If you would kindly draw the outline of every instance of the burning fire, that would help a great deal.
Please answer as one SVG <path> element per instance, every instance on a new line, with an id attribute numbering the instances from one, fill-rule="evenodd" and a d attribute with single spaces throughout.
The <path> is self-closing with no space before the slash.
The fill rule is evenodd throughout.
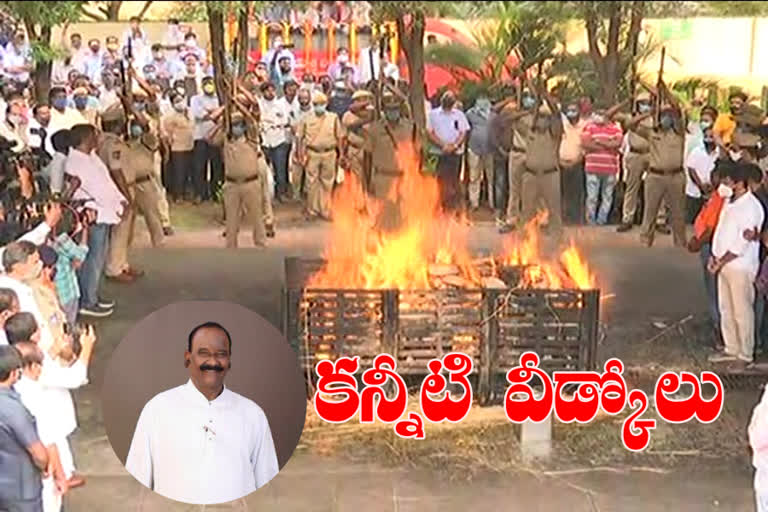
<path id="1" fill-rule="evenodd" d="M 439 189 L 435 178 L 420 173 L 415 153 L 409 143 L 398 148 L 397 158 L 405 172 L 398 191 L 393 186 L 387 202 L 361 198 L 362 191 L 353 174 L 349 173 L 333 200 L 334 219 L 330 242 L 325 251 L 326 266 L 308 279 L 307 288 L 373 289 L 431 289 L 437 287 L 434 275 L 447 272 L 459 274 L 449 284 L 469 288 L 483 288 L 485 278 L 498 276 L 497 264 L 492 265 L 491 275 L 482 275 L 466 246 L 467 224 L 445 216 L 440 212 Z M 540 253 L 540 226 L 546 222 L 546 213 L 539 215 L 526 225 L 521 237 L 512 235 L 504 240 L 503 254 L 491 260 L 505 266 L 521 267 L 521 275 L 518 286 L 524 288 L 569 288 L 588 289 L 596 287 L 596 280 L 573 242 L 561 255 L 559 261 L 547 261 Z M 381 229 L 371 221 L 391 212 L 398 194 L 400 198 L 398 227 L 392 231 Z M 361 215 L 360 208 L 367 200 L 369 216 Z"/>

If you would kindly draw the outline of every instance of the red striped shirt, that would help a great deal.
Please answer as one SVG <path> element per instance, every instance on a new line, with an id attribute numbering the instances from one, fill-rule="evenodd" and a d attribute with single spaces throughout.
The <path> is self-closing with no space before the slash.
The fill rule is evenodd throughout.
<path id="1" fill-rule="evenodd" d="M 585 150 L 585 172 L 599 174 L 616 174 L 619 170 L 619 153 L 618 149 L 606 149 L 608 148 L 597 151 Z M 584 127 L 582 134 L 583 141 L 588 142 L 607 142 L 612 139 L 620 142 L 623 135 L 621 128 L 615 123 L 606 123 L 601 125 L 591 122 Z"/>

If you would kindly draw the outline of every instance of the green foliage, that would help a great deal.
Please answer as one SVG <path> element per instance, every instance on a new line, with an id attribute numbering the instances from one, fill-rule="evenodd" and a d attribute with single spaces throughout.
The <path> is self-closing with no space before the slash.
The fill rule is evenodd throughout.
<path id="1" fill-rule="evenodd" d="M 62 1 L 56 2 L 34 1 L 0 1 L 0 9 L 14 20 L 19 27 L 27 30 L 33 57 L 37 62 L 48 62 L 62 55 L 62 50 L 52 46 L 50 39 L 50 29 L 55 26 L 78 21 L 82 11 L 82 6 L 87 2 L 79 1 Z"/>
<path id="2" fill-rule="evenodd" d="M 730 17 L 761 17 L 768 16 L 768 2 L 764 1 L 704 1 L 697 2 L 695 13 L 701 16 Z"/>

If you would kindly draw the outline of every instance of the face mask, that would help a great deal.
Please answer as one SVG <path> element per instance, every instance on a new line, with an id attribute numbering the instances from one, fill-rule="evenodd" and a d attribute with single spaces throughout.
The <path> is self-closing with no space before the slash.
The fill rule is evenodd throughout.
<path id="1" fill-rule="evenodd" d="M 732 161 L 738 161 L 741 159 L 742 155 L 741 151 L 729 151 L 729 155 Z"/>
<path id="2" fill-rule="evenodd" d="M 207 85 L 203 86 L 203 91 L 208 95 L 212 95 L 215 91 L 215 86 L 211 84 L 205 84 Z"/>
<path id="3" fill-rule="evenodd" d="M 668 116 L 662 116 L 660 119 L 660 124 L 663 129 L 669 129 L 673 127 L 674 123 L 674 121 L 672 117 Z"/>
<path id="4" fill-rule="evenodd" d="M 136 124 L 131 125 L 131 126 L 130 133 L 131 131 L 131 136 L 136 138 L 140 137 L 143 133 L 143 127 L 137 124 Z"/>
<path id="5" fill-rule="evenodd" d="M 490 110 L 491 105 L 490 100 L 482 98 L 476 101 L 476 106 L 477 104 L 478 109 L 485 111 Z"/>
<path id="6" fill-rule="evenodd" d="M 177 87 L 175 90 L 177 94 L 184 96 L 185 96 L 186 92 L 185 88 L 181 87 Z"/>
<path id="7" fill-rule="evenodd" d="M 530 109 L 534 107 L 535 103 L 535 99 L 531 97 L 524 97 L 522 100 L 522 105 L 525 110 Z"/>
<path id="8" fill-rule="evenodd" d="M 711 127 L 712 126 L 712 122 L 708 120 L 703 120 L 700 122 L 700 126 L 702 130 L 705 130 Z"/>
<path id="9" fill-rule="evenodd" d="M 87 97 L 78 97 L 74 98 L 74 103 L 77 109 L 83 109 L 87 106 L 88 99 Z"/>
<path id="10" fill-rule="evenodd" d="M 579 116 L 579 111 L 577 110 L 570 109 L 566 111 L 566 117 L 570 120 L 574 120 L 578 118 Z"/>
<path id="11" fill-rule="evenodd" d="M 234 137 L 239 137 L 243 136 L 246 132 L 246 128 L 244 124 L 239 123 L 237 124 L 232 125 L 232 133 Z"/>
<path id="12" fill-rule="evenodd" d="M 314 112 L 318 115 L 323 115 L 326 111 L 326 105 L 314 105 Z"/>
<path id="13" fill-rule="evenodd" d="M 149 72 L 145 73 L 145 78 L 148 80 L 155 80 L 156 78 L 156 73 L 154 72 Z"/>
<path id="14" fill-rule="evenodd" d="M 349 60 L 349 56 L 345 54 L 343 54 L 338 56 L 338 62 L 343 63 L 347 63 Z"/>
<path id="15" fill-rule="evenodd" d="M 720 184 L 717 190 L 718 195 L 722 198 L 723 198 L 727 199 L 732 197 L 733 195 L 733 189 L 730 187 L 724 184 Z"/>
<path id="16" fill-rule="evenodd" d="M 703 141 L 704 145 L 708 147 L 710 147 L 714 146 L 715 142 L 714 139 L 710 138 L 704 138 Z"/>
<path id="17" fill-rule="evenodd" d="M 190 48 L 196 48 L 197 46 L 197 42 L 195 39 L 191 39 L 186 41 L 186 46 Z"/>
<path id="18" fill-rule="evenodd" d="M 181 112 L 180 113 L 185 111 L 185 104 L 182 102 L 178 102 L 173 104 L 173 107 L 177 112 Z"/>
<path id="19" fill-rule="evenodd" d="M 391 110 L 386 110 L 385 112 L 385 116 L 387 120 L 394 122 L 399 121 L 401 114 L 399 110 L 393 109 Z"/>
<path id="20" fill-rule="evenodd" d="M 67 99 L 65 98 L 55 98 L 52 103 L 53 107 L 57 109 L 58 110 L 64 110 L 67 106 Z"/>
<path id="21" fill-rule="evenodd" d="M 593 113 L 592 120 L 593 122 L 597 124 L 604 124 L 606 120 L 604 115 L 594 114 Z"/>
<path id="22" fill-rule="evenodd" d="M 642 114 L 645 114 L 651 111 L 651 105 L 644 103 L 642 103 L 638 105 L 638 112 Z"/>
<path id="23" fill-rule="evenodd" d="M 133 104 L 134 109 L 138 112 L 142 112 L 146 110 L 146 103 L 142 102 L 137 102 Z"/>

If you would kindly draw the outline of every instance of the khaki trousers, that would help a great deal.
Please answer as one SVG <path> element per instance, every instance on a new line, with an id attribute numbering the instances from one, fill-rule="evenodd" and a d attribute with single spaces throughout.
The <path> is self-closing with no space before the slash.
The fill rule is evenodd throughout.
<path id="1" fill-rule="evenodd" d="M 626 174 L 624 180 L 626 184 L 623 202 L 622 215 L 622 222 L 628 224 L 633 224 L 638 207 L 639 193 L 643 175 L 647 171 L 649 164 L 649 157 L 647 153 L 643 154 L 632 152 L 628 152 L 624 158 L 625 170 Z"/>
<path id="2" fill-rule="evenodd" d="M 306 180 L 308 199 L 307 210 L 310 215 L 314 216 L 318 215 L 325 218 L 330 218 L 331 214 L 331 195 L 337 172 L 336 163 L 336 151 L 317 152 L 309 151 L 306 169 Z"/>
<path id="3" fill-rule="evenodd" d="M 489 203 L 490 208 L 494 208 L 493 188 L 494 180 L 494 168 L 493 155 L 478 155 L 469 150 L 467 156 L 467 164 L 469 168 L 469 202 L 471 207 L 476 208 L 479 206 L 481 188 L 483 177 L 485 178 Z"/>
<path id="4" fill-rule="evenodd" d="M 302 185 L 302 180 L 304 177 L 305 166 L 296 161 L 297 144 L 293 143 L 289 159 L 289 178 L 293 193 L 293 197 L 296 201 L 301 199 Z"/>
<path id="5" fill-rule="evenodd" d="M 506 220 L 507 224 L 518 224 L 520 220 L 521 208 L 521 199 L 522 177 L 525 166 L 526 154 L 521 152 L 510 151 L 508 161 L 508 198 Z"/>
<path id="6" fill-rule="evenodd" d="M 727 354 L 748 362 L 752 362 L 755 340 L 755 331 L 754 310 L 755 292 L 754 283 L 755 275 L 751 272 L 739 268 L 730 263 L 722 268 L 718 276 L 718 297 L 721 320 L 721 331 Z"/>
<path id="7" fill-rule="evenodd" d="M 686 179 L 683 171 L 672 174 L 662 175 L 649 172 L 646 177 L 644 194 L 645 204 L 642 227 L 640 236 L 642 242 L 652 244 L 657 220 L 657 216 L 663 200 L 669 205 L 670 215 L 675 246 L 684 247 L 686 244 L 686 231 L 684 221 L 685 189 Z"/>
<path id="8" fill-rule="evenodd" d="M 157 189 L 157 193 L 159 198 L 158 207 L 161 222 L 163 227 L 171 227 L 169 204 L 167 200 L 167 192 L 162 183 L 162 157 L 159 152 L 155 152 L 155 161 L 153 179 Z"/>
<path id="9" fill-rule="evenodd" d="M 246 222 L 251 225 L 254 244 L 258 246 L 264 245 L 266 240 L 264 221 L 264 181 L 260 178 L 248 183 L 239 183 L 225 182 L 222 189 L 226 220 L 225 236 L 226 236 L 226 248 L 238 248 L 238 234 L 240 229 L 241 215 L 245 210 Z"/>
<path id="10" fill-rule="evenodd" d="M 560 172 L 551 172 L 544 174 L 536 174 L 529 172 L 524 172 L 522 176 L 522 214 L 524 222 L 528 222 L 534 218 L 541 205 L 548 211 L 548 223 L 550 234 L 558 240 L 562 233 L 562 213 L 560 183 Z"/>

